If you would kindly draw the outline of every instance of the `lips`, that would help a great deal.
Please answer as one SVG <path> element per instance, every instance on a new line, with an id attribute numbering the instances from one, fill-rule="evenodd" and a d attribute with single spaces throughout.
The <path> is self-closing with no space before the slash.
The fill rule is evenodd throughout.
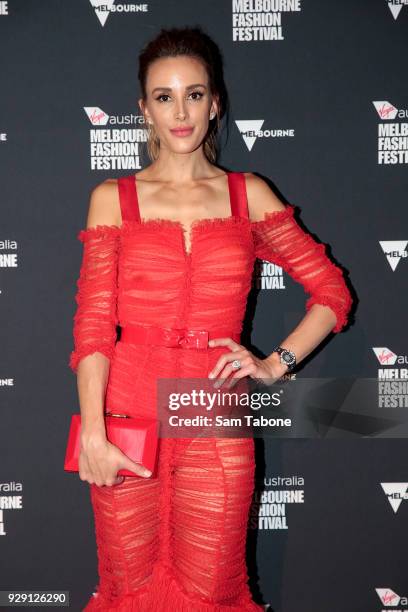
<path id="1" fill-rule="evenodd" d="M 180 136 L 186 136 L 191 134 L 193 130 L 193 128 L 192 127 L 186 128 L 178 128 L 172 129 L 170 130 L 173 135 Z"/>

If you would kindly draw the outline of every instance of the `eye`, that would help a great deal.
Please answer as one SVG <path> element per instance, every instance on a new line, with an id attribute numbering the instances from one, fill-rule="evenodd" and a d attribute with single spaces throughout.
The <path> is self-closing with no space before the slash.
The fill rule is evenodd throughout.
<path id="1" fill-rule="evenodd" d="M 197 100 L 198 100 L 202 98 L 204 94 L 202 92 L 198 91 L 194 91 L 192 92 L 191 92 L 190 96 L 199 96 L 192 99 Z"/>
<path id="2" fill-rule="evenodd" d="M 164 97 L 165 98 L 169 98 L 169 95 L 167 94 L 161 94 L 154 99 L 158 100 L 159 102 L 163 102 L 162 98 Z M 165 99 L 164 101 L 166 101 Z"/>

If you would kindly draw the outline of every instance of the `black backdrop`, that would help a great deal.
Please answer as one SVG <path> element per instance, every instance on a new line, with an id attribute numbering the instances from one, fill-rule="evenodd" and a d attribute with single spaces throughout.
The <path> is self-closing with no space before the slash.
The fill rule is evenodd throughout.
<path id="1" fill-rule="evenodd" d="M 299 205 L 305 226 L 328 245 L 348 277 L 357 307 L 353 323 L 345 333 L 330 336 L 302 365 L 295 377 L 343 377 L 377 379 L 393 367 L 403 378 L 407 367 L 407 160 L 408 92 L 406 84 L 408 9 L 402 0 L 259 2 L 254 1 L 160 0 L 145 3 L 44 0 L 12 0 L 0 3 L 1 92 L 0 97 L 1 221 L 0 244 L 1 363 L 0 374 L 1 421 L 0 504 L 1 589 L 69 589 L 72 609 L 80 611 L 96 584 L 96 561 L 91 509 L 87 487 L 62 469 L 69 417 L 78 410 L 75 380 L 67 365 L 72 343 L 75 286 L 82 249 L 75 236 L 85 224 L 89 192 L 101 180 L 137 171 L 149 162 L 140 152 L 137 69 L 138 50 L 163 26 L 200 24 L 220 44 L 225 60 L 225 75 L 232 103 L 229 129 L 224 131 L 221 164 L 228 169 L 254 172 L 270 180 L 284 201 Z M 408 597 L 407 520 L 408 453 L 405 438 L 374 430 L 368 435 L 343 426 L 332 439 L 258 440 L 257 496 L 270 494 L 261 512 L 286 515 L 278 522 L 259 519 L 260 505 L 253 505 L 248 541 L 248 560 L 254 596 L 271 603 L 275 612 L 358 612 L 387 609 Z M 304 312 L 305 294 L 284 271 L 281 289 L 263 287 L 257 295 L 251 343 L 266 354 L 291 331 Z M 92 144 L 103 135 L 114 140 L 116 128 L 123 129 L 119 142 L 129 148 L 100 150 Z M 233 29 L 254 14 L 269 27 Z M 280 491 L 295 492 L 294 502 L 278 504 Z M 385 423 L 392 415 L 393 408 L 380 408 Z M 264 131 L 251 140 L 251 130 Z"/>

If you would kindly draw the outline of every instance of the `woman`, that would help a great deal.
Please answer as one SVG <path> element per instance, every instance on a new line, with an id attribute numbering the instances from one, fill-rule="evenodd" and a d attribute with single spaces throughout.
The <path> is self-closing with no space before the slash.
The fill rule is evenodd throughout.
<path id="1" fill-rule="evenodd" d="M 71 353 L 70 366 L 77 374 L 82 423 L 80 478 L 90 484 L 98 554 L 99 583 L 85 610 L 255 611 L 264 609 L 251 599 L 245 562 L 246 526 L 254 482 L 253 438 L 222 438 L 160 439 L 157 476 L 146 473 L 106 439 L 103 417 L 104 402 L 111 411 L 144 417 L 156 416 L 156 381 L 160 378 L 212 378 L 234 383 L 245 377 L 276 380 L 311 352 L 332 331 L 339 332 L 346 323 L 351 301 L 341 271 L 326 257 L 324 245 L 316 243 L 294 220 L 294 207 L 280 202 L 263 180 L 250 173 L 225 172 L 216 165 L 215 135 L 227 107 L 220 54 L 213 42 L 198 28 L 162 30 L 141 52 L 139 75 L 142 96 L 138 102 L 148 127 L 148 149 L 153 163 L 135 175 L 100 182 L 91 193 L 87 226 L 78 236 L 84 245 L 74 326 L 75 350 Z M 265 359 L 258 359 L 239 342 L 255 257 L 278 263 L 310 293 L 306 315 L 294 331 Z M 204 348 L 186 343 L 185 330 L 206 330 L 209 334 Z M 120 468 L 128 468 L 143 477 L 117 477 Z M 185 331 L 169 342 L 163 328 Z M 150 342 L 140 333 L 153 329 L 157 340 Z M 122 326 L 120 341 L 116 341 L 116 324 Z"/>

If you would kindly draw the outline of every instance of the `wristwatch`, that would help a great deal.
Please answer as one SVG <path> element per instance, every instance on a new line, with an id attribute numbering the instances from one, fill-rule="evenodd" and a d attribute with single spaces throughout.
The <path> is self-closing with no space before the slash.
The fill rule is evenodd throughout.
<path id="1" fill-rule="evenodd" d="M 280 359 L 281 363 L 287 366 L 288 366 L 288 371 L 290 371 L 294 369 L 296 365 L 296 357 L 293 351 L 291 351 L 280 346 L 276 346 L 273 350 L 272 352 L 276 352 L 280 355 Z"/>

